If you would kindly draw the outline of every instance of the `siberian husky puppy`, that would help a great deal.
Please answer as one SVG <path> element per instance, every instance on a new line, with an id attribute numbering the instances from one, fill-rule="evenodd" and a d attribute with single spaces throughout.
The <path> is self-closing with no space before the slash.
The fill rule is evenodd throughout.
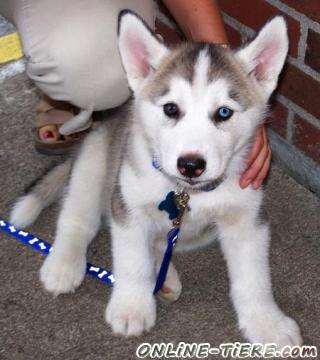
<path id="1" fill-rule="evenodd" d="M 59 217 L 53 251 L 45 260 L 39 275 L 46 290 L 56 295 L 73 291 L 81 284 L 86 272 L 86 252 L 89 244 L 107 217 L 112 236 L 113 270 L 116 280 L 106 312 L 106 319 L 115 333 L 126 336 L 138 335 L 154 326 L 156 318 L 156 303 L 153 291 L 157 272 L 165 249 L 166 235 L 172 225 L 165 212 L 159 211 L 158 206 L 170 191 L 185 191 L 189 196 L 189 210 L 185 213 L 176 250 L 199 248 L 218 238 L 228 266 L 231 285 L 231 296 L 243 335 L 252 342 L 276 343 L 279 347 L 302 344 L 299 328 L 295 321 L 283 313 L 275 302 L 272 292 L 268 257 L 270 237 L 268 224 L 260 217 L 263 195 L 261 190 L 241 189 L 238 184 L 250 142 L 258 126 L 262 124 L 266 113 L 268 98 L 275 88 L 288 51 L 288 41 L 286 23 L 280 15 L 267 23 L 250 43 L 236 51 L 205 43 L 185 43 L 170 50 L 138 16 L 128 11 L 123 11 L 119 17 L 119 50 L 130 88 L 133 92 L 134 99 L 113 113 L 86 137 L 76 157 L 53 169 L 26 195 L 18 200 L 12 212 L 11 221 L 18 227 L 25 227 L 34 221 L 42 209 L 52 203 L 65 187 L 63 206 Z M 180 294 L 181 286 L 177 272 L 171 263 L 162 295 L 169 300 L 176 300 Z"/>

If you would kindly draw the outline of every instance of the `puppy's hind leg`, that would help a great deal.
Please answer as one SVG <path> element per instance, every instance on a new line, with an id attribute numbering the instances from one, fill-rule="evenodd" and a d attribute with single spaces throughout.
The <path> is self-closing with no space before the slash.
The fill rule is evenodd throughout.
<path id="1" fill-rule="evenodd" d="M 178 300 L 180 296 L 182 289 L 182 285 L 177 271 L 171 260 L 168 270 L 167 276 L 164 284 L 162 288 L 158 291 L 157 295 L 159 299 L 166 303 L 172 303 Z M 155 249 L 156 267 L 156 272 L 158 275 L 161 265 L 163 259 L 164 251 L 157 248 Z"/>
<path id="2" fill-rule="evenodd" d="M 99 227 L 101 219 L 103 191 L 105 178 L 106 166 L 106 149 L 105 138 L 100 134 L 93 133 L 87 138 L 75 163 L 66 197 L 58 221 L 56 236 L 53 246 L 53 250 L 46 259 L 40 271 L 40 278 L 46 290 L 56 295 L 63 293 L 72 292 L 81 284 L 86 272 L 86 252 L 89 244 L 95 235 Z"/>

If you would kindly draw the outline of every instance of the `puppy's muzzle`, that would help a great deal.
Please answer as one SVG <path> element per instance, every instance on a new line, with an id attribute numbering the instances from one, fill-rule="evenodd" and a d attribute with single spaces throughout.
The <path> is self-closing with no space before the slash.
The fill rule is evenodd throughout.
<path id="1" fill-rule="evenodd" d="M 199 177 L 205 170 L 206 166 L 206 162 L 203 158 L 198 155 L 185 155 L 187 156 L 182 156 L 178 158 L 177 163 L 177 167 L 179 171 L 184 177 L 193 178 Z"/>

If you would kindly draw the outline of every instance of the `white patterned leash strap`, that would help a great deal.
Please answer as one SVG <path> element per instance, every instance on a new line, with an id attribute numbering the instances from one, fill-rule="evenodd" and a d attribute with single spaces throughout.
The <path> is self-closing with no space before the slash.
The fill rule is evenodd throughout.
<path id="1" fill-rule="evenodd" d="M 27 232 L 16 228 L 10 223 L 0 219 L 0 229 L 23 243 L 40 252 L 47 255 L 51 252 L 53 248 L 50 243 L 44 241 Z M 111 285 L 115 282 L 112 272 L 106 270 L 100 267 L 97 267 L 87 262 L 87 274 L 88 274 L 109 285 Z"/>

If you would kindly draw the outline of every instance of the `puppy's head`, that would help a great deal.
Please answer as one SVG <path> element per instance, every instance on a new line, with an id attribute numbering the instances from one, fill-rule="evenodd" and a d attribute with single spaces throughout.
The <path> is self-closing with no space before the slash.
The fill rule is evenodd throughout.
<path id="1" fill-rule="evenodd" d="M 246 146 L 258 126 L 263 120 L 268 99 L 275 88 L 288 51 L 288 41 L 286 24 L 282 16 L 276 17 L 266 24 L 252 41 L 239 50 L 233 51 L 225 49 L 218 45 L 203 43 L 185 43 L 173 49 L 169 49 L 139 17 L 131 12 L 125 11 L 119 15 L 119 50 L 130 88 L 134 95 L 138 121 L 142 123 L 142 129 L 148 139 L 152 153 L 165 173 L 184 187 L 201 187 L 221 177 L 226 171 L 230 162 L 240 150 Z"/>

